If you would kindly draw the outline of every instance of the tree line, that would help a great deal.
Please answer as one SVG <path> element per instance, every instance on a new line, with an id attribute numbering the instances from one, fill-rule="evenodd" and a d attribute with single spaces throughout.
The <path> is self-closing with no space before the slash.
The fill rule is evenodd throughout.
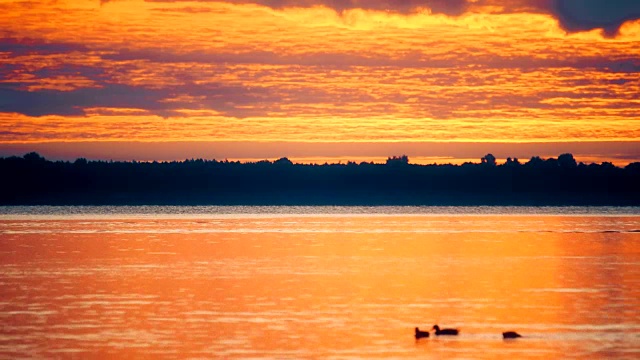
<path id="1" fill-rule="evenodd" d="M 197 159 L 166 162 L 139 162 L 89 161 L 83 158 L 72 161 L 49 161 L 34 152 L 19 157 L 0 158 L 0 172 L 4 181 L 0 191 L 0 204 L 5 205 L 288 205 L 634 205 L 640 205 L 640 162 L 632 163 L 622 168 L 609 163 L 593 164 L 578 163 L 571 154 L 562 154 L 556 158 L 533 157 L 524 163 L 512 157 L 499 165 L 492 153 L 482 157 L 479 163 L 418 165 L 410 163 L 406 155 L 389 157 L 384 164 L 350 162 L 337 164 L 295 164 L 285 157 L 275 161 L 241 162 Z"/>

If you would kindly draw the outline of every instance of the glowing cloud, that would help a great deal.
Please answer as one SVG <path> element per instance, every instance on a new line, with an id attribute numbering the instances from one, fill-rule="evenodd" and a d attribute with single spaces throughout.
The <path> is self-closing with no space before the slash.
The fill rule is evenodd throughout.
<path id="1" fill-rule="evenodd" d="M 597 0 L 580 2 L 519 0 L 506 2 L 493 0 L 337 1 L 159 1 L 121 0 L 97 3 L 76 0 L 26 2 L 0 2 L 0 23 L 5 24 L 0 42 L 0 144 L 63 141 L 162 141 L 421 142 L 497 142 L 636 141 L 640 136 L 640 82 L 637 50 L 640 39 L 640 6 L 631 1 L 615 8 Z"/>

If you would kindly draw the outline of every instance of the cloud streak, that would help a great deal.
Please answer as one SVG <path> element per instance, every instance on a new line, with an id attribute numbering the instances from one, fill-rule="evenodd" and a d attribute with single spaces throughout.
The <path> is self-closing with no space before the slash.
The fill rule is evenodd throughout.
<path id="1" fill-rule="evenodd" d="M 495 14 L 526 12 L 549 14 L 558 20 L 563 28 L 570 32 L 590 30 L 596 28 L 602 28 L 608 36 L 614 36 L 624 22 L 640 19 L 640 2 L 634 1 L 586 0 L 577 1 L 571 0 L 417 0 L 369 0 L 365 1 L 357 0 L 232 0 L 231 3 L 242 4 L 258 4 L 277 9 L 301 7 L 323 6 L 341 12 L 351 9 L 362 9 L 382 11 L 390 11 L 408 14 L 423 10 L 427 10 L 435 14 L 444 14 L 450 16 L 458 16 L 470 12 L 488 11 Z M 146 0 L 153 2 L 185 2 L 188 0 Z M 192 11 L 198 9 L 186 7 Z M 203 12 L 203 7 L 198 10 Z"/>
<path id="2" fill-rule="evenodd" d="M 640 39 L 640 22 L 621 22 L 635 18 L 634 6 L 593 15 L 588 10 L 563 7 L 556 1 L 330 1 L 163 1 L 122 0 L 90 5 L 76 0 L 60 0 L 56 5 L 43 1 L 0 5 L 0 22 L 8 25 L 0 44 L 0 143 L 97 140 L 182 141 L 397 141 L 585 141 L 630 140 L 640 138 L 640 115 L 637 43 Z M 574 32 L 603 25 L 605 36 L 597 31 Z M 584 2 L 592 9 L 597 9 L 598 2 Z"/>
<path id="3" fill-rule="evenodd" d="M 257 0 L 253 2 L 276 8 L 320 5 L 335 9 L 340 12 L 348 9 L 361 8 L 375 10 L 386 10 L 409 13 L 425 8 L 437 14 L 443 14 L 451 16 L 459 16 L 467 12 L 488 10 L 494 13 L 512 13 L 525 11 L 553 15 L 565 30 L 574 32 L 601 28 L 610 36 L 615 35 L 622 24 L 626 21 L 640 19 L 640 2 L 634 1 L 586 0 L 581 1 L 567 0 L 516 0 L 510 1 L 502 0 L 407 0 L 396 1 L 380 0 L 365 1 L 353 0 Z"/>

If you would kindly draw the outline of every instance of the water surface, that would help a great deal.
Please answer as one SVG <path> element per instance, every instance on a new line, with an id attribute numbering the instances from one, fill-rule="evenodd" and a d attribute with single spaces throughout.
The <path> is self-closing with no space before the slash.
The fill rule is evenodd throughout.
<path id="1" fill-rule="evenodd" d="M 0 210 L 0 358 L 341 358 L 467 358 L 471 359 L 532 358 L 640 358 L 640 217 L 638 208 L 401 208 L 321 207 L 14 207 Z M 461 328 L 460 337 L 415 340 L 412 333 L 415 326 L 427 329 L 436 324 Z M 500 332 L 514 329 L 526 337 L 504 342 Z"/>

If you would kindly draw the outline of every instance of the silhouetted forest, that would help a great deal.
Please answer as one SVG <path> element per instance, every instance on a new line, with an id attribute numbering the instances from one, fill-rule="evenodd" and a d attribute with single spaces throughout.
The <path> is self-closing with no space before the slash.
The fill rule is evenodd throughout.
<path id="1" fill-rule="evenodd" d="M 0 191 L 0 204 L 7 205 L 98 205 L 103 204 L 194 205 L 198 204 L 243 205 L 640 205 L 640 163 L 632 163 L 622 169 L 609 163 L 587 165 L 576 161 L 571 154 L 563 154 L 556 158 L 543 159 L 535 156 L 525 163 L 510 158 L 503 164 L 497 164 L 494 155 L 488 154 L 478 163 L 466 163 L 462 165 L 413 165 L 406 156 L 390 157 L 385 164 L 359 163 L 313 165 L 294 164 L 286 158 L 250 163 L 195 159 L 176 162 L 136 162 L 88 161 L 82 157 L 74 162 L 48 161 L 35 152 L 21 157 L 0 158 L 0 172 L 4 181 Z"/>

